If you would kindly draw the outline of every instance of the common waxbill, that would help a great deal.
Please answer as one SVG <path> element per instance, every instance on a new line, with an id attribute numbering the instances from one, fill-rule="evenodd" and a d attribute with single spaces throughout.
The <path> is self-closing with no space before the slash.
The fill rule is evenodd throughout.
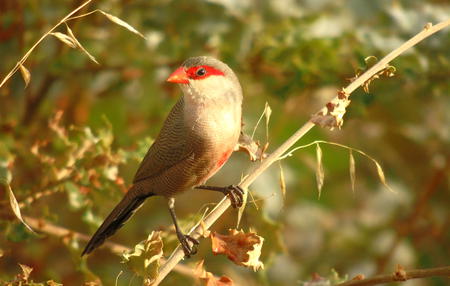
<path id="1" fill-rule="evenodd" d="M 189 58 L 176 70 L 168 77 L 167 82 L 178 83 L 181 88 L 183 95 L 174 106 L 167 117 L 159 134 L 143 159 L 136 173 L 132 185 L 123 198 L 108 216 L 92 237 L 83 251 L 82 255 L 88 254 L 101 245 L 105 240 L 116 232 L 150 196 L 158 195 L 165 196 L 168 200 L 168 205 L 178 238 L 187 257 L 196 253 L 197 240 L 183 233 L 178 225 L 174 209 L 175 195 L 191 188 L 219 191 L 230 197 L 233 207 L 241 207 L 243 200 L 243 190 L 237 186 L 219 187 L 203 185 L 205 181 L 217 172 L 229 158 L 237 143 L 240 134 L 241 126 L 242 89 L 234 72 L 224 63 L 211 57 L 202 56 Z"/>

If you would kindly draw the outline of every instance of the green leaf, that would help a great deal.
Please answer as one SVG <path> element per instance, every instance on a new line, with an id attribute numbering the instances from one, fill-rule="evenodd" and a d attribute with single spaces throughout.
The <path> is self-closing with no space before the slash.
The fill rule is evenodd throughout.
<path id="1" fill-rule="evenodd" d="M 82 208 L 85 204 L 85 197 L 80 191 L 78 187 L 74 183 L 70 182 L 65 182 L 65 187 L 67 191 L 69 199 L 69 204 L 72 208 L 76 210 Z"/>

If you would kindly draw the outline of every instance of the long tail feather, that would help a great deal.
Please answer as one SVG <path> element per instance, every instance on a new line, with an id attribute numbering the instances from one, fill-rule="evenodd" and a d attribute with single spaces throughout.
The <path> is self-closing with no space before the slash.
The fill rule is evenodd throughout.
<path id="1" fill-rule="evenodd" d="M 104 221 L 92 237 L 86 246 L 81 255 L 82 256 L 90 253 L 98 247 L 102 245 L 106 239 L 114 234 L 117 230 L 123 226 L 125 222 L 129 219 L 144 202 L 150 195 L 141 196 L 137 196 L 130 190 L 112 211 Z"/>

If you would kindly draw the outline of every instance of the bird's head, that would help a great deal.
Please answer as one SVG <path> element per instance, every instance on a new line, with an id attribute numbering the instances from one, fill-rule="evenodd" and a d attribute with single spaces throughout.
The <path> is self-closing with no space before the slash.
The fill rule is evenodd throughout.
<path id="1" fill-rule="evenodd" d="M 214 58 L 206 56 L 188 58 L 183 64 L 170 75 L 167 81 L 173 83 L 178 83 L 184 92 L 189 94 L 212 98 L 223 95 L 225 93 L 231 92 L 239 97 L 242 97 L 242 92 L 241 87 L 237 78 L 233 71 L 224 63 Z"/>

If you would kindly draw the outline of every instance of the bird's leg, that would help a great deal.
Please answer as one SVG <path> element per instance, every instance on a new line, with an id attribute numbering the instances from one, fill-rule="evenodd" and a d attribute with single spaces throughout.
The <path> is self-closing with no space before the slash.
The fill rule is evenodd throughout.
<path id="1" fill-rule="evenodd" d="M 177 236 L 179 240 L 186 257 L 187 258 L 197 253 L 197 246 L 200 242 L 198 240 L 188 235 L 184 234 L 183 233 L 179 227 L 176 215 L 174 206 L 175 200 L 174 198 L 169 198 L 168 203 L 169 211 L 171 215 L 176 231 Z"/>
<path id="2" fill-rule="evenodd" d="M 195 187 L 195 189 L 202 189 L 216 191 L 221 192 L 225 195 L 226 195 L 230 198 L 233 208 L 237 208 L 242 206 L 243 202 L 244 191 L 243 190 L 240 186 L 235 185 L 231 185 L 224 187 L 210 186 L 204 185 L 200 185 Z"/>

